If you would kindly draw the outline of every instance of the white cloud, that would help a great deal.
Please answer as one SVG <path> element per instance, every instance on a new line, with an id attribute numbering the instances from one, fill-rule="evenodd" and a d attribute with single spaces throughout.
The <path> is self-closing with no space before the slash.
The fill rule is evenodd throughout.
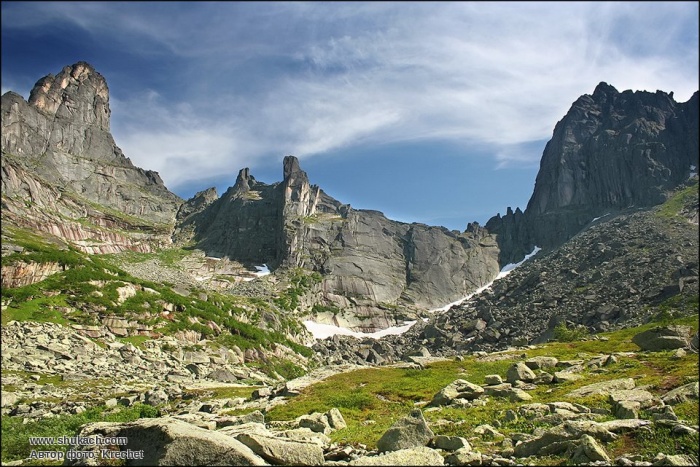
<path id="1" fill-rule="evenodd" d="M 66 22 L 87 30 L 105 44 L 114 39 L 124 52 L 161 57 L 171 54 L 172 68 L 134 71 L 134 80 L 153 72 L 170 74 L 167 86 L 155 93 L 126 97 L 112 87 L 113 125 L 117 142 L 136 164 L 158 170 L 169 186 L 221 174 L 222 167 L 252 167 L 263 158 L 287 154 L 308 157 L 360 142 L 380 143 L 427 139 L 446 139 L 466 146 L 483 145 L 492 147 L 495 166 L 529 165 L 539 156 L 521 150 L 529 142 L 550 138 L 555 123 L 562 118 L 574 100 L 603 81 L 622 89 L 674 91 L 677 100 L 686 100 L 698 87 L 697 5 L 692 3 L 600 2 L 528 3 L 439 2 L 435 3 L 216 3 L 152 4 L 65 3 L 28 6 L 10 22 L 3 14 L 3 27 L 39 28 Z"/>

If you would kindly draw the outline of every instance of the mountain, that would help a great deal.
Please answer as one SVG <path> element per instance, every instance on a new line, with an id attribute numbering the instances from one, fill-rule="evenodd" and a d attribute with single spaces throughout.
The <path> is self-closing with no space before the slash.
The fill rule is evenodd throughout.
<path id="1" fill-rule="evenodd" d="M 591 96 L 581 96 L 558 124 L 544 154 L 534 193 L 525 211 L 509 209 L 482 226 L 472 222 L 464 232 L 392 221 L 377 211 L 353 209 L 312 184 L 294 156 L 283 158 L 282 181 L 270 185 L 257 181 L 245 167 L 222 197 L 210 188 L 185 201 L 168 191 L 156 173 L 137 168 L 118 149 L 109 131 L 109 96 L 106 81 L 89 65 L 81 61 L 39 81 L 27 101 L 11 91 L 2 96 L 2 463 L 35 466 L 40 455 L 60 458 L 68 447 L 53 436 L 73 439 L 65 464 L 81 465 L 130 456 L 152 463 L 203 464 L 216 457 L 234 464 L 453 464 L 614 463 L 618 465 L 697 465 L 698 428 L 697 337 L 698 293 L 698 93 L 685 103 L 675 103 L 671 94 L 618 91 L 602 82 Z M 404 333 L 379 339 L 338 336 L 316 341 L 301 321 L 309 318 L 370 332 L 414 318 L 418 322 Z M 544 250 L 473 297 L 444 311 L 427 312 L 490 283 L 504 264 L 516 261 L 536 245 Z M 96 436 L 128 444 L 81 444 L 74 441 Z M 56 451 L 35 451 L 33 441 L 50 443 Z M 317 384 L 330 374 L 364 368 Z M 418 447 L 402 449 L 418 433 Z M 401 363 L 380 369 L 363 369 L 387 363 Z"/>
<path id="2" fill-rule="evenodd" d="M 86 62 L 66 66 L 57 76 L 47 75 L 35 84 L 27 101 L 13 91 L 2 95 L 2 221 L 55 235 L 90 253 L 110 253 L 127 250 L 149 251 L 170 244 L 170 234 L 181 199 L 166 189 L 158 173 L 135 167 L 116 145 L 110 131 L 109 91 L 105 79 Z"/>
<path id="3" fill-rule="evenodd" d="M 177 241 L 204 250 L 208 256 L 224 257 L 252 265 L 268 264 L 272 269 L 289 270 L 300 268 L 319 273 L 321 278 L 308 305 L 315 308 L 314 319 L 370 333 L 415 318 L 423 311 L 455 301 L 491 281 L 498 271 L 497 246 L 492 236 L 474 224 L 462 233 L 416 223 L 408 224 L 389 220 L 379 211 L 357 210 L 330 197 L 319 187 L 311 184 L 294 156 L 286 156 L 283 162 L 283 181 L 269 186 L 254 179 L 247 168 L 240 171 L 234 185 L 218 200 L 213 188 L 199 193 L 185 203 L 180 210 L 174 237 Z"/>
<path id="4" fill-rule="evenodd" d="M 595 89 L 592 95 L 583 95 L 574 102 L 564 118 L 556 124 L 552 137 L 545 147 L 533 193 L 524 212 L 508 210 L 505 216 L 496 215 L 487 222 L 486 228 L 498 238 L 501 264 L 516 262 L 536 246 L 549 250 L 563 244 L 595 218 L 624 210 L 631 207 L 650 207 L 664 202 L 669 192 L 685 181 L 691 172 L 697 172 L 699 151 L 698 144 L 699 111 L 697 91 L 686 103 L 676 103 L 672 93 L 637 91 L 618 92 L 612 85 L 602 82 Z"/>

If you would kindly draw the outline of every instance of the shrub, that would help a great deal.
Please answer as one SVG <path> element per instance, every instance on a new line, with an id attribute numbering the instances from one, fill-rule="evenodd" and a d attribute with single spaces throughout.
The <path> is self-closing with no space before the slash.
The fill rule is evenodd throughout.
<path id="1" fill-rule="evenodd" d="M 582 340 L 589 336 L 589 332 L 585 326 L 577 325 L 571 328 L 567 327 L 566 323 L 562 322 L 555 327 L 553 331 L 553 335 L 554 339 L 560 342 L 570 342 Z"/>

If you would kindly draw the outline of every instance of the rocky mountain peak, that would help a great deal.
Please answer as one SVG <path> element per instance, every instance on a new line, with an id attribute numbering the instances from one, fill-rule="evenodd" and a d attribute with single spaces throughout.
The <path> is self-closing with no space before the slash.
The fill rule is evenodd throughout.
<path id="1" fill-rule="evenodd" d="M 239 172 L 234 185 L 233 189 L 238 192 L 250 190 L 256 182 L 255 178 L 250 174 L 250 168 L 242 168 Z"/>
<path id="2" fill-rule="evenodd" d="M 286 180 L 295 174 L 300 173 L 306 174 L 301 170 L 299 162 L 297 157 L 291 155 L 287 155 L 289 156 L 284 157 L 283 164 L 283 176 L 284 180 Z"/>
<path id="3" fill-rule="evenodd" d="M 626 90 L 620 93 L 611 85 L 601 81 L 591 95 L 584 95 L 575 101 L 566 115 L 555 127 L 552 137 L 545 147 L 533 194 L 522 217 L 510 211 L 503 217 L 493 217 L 486 225 L 490 232 L 498 234 L 501 250 L 500 264 L 517 262 L 536 245 L 546 249 L 561 245 L 597 217 L 631 208 L 650 207 L 665 201 L 667 193 L 688 178 L 690 165 L 698 166 L 698 100 L 696 95 L 685 103 L 677 103 L 671 95 L 662 91 L 651 92 Z"/>
<path id="4" fill-rule="evenodd" d="M 596 87 L 593 93 L 593 98 L 600 98 L 606 96 L 614 95 L 619 94 L 619 91 L 613 86 L 603 81 L 601 81 Z"/>
<path id="5" fill-rule="evenodd" d="M 18 94 L 9 92 L 2 96 L 2 167 L 3 219 L 21 226 L 46 231 L 74 243 L 87 252 L 110 253 L 127 249 L 143 251 L 169 242 L 169 233 L 182 200 L 168 191 L 158 173 L 135 167 L 116 144 L 110 132 L 109 92 L 105 78 L 85 61 L 64 67 L 56 76 L 50 74 L 37 81 L 27 102 Z M 137 224 L 139 232 L 131 236 L 121 234 Z M 122 229 L 118 234 L 111 229 L 115 227 Z M 143 229 L 151 232 L 144 236 Z"/>
<path id="6" fill-rule="evenodd" d="M 82 61 L 66 67 L 56 76 L 50 74 L 40 79 L 35 85 L 30 93 L 28 104 L 46 115 L 63 117 L 86 124 L 94 124 L 104 131 L 109 131 L 110 121 L 109 92 L 106 80 L 88 63 Z"/>

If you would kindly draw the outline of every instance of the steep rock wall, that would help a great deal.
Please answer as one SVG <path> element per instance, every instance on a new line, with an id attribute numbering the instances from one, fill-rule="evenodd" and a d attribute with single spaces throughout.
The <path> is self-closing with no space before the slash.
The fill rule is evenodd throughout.
<path id="1" fill-rule="evenodd" d="M 356 210 L 330 197 L 317 186 L 311 184 L 295 157 L 289 156 L 283 160 L 283 182 L 269 185 L 256 181 L 246 169 L 241 170 L 235 184 L 218 200 L 205 200 L 202 193 L 185 203 L 178 221 L 175 238 L 182 242 L 193 241 L 209 255 L 229 258 L 251 264 L 267 264 L 273 268 L 303 268 L 321 273 L 322 281 L 316 292 L 315 302 L 342 310 L 346 316 L 342 322 L 362 331 L 372 331 L 397 324 L 404 319 L 416 318 L 420 312 L 455 301 L 491 281 L 498 272 L 498 247 L 494 238 L 482 229 L 459 233 L 440 227 L 391 221 L 378 211 Z"/>
<path id="2" fill-rule="evenodd" d="M 551 139 L 544 150 L 533 194 L 524 213 L 512 212 L 490 219 L 486 226 L 490 232 L 497 234 L 501 251 L 500 264 L 518 261 L 536 245 L 548 250 L 561 245 L 597 217 L 627 209 L 653 206 L 664 202 L 668 192 L 687 180 L 693 166 L 698 167 L 698 92 L 685 103 L 676 103 L 672 95 L 664 92 L 629 91 L 619 92 L 612 86 L 600 82 L 592 95 L 584 95 L 575 101 L 565 117 L 556 125 Z"/>

